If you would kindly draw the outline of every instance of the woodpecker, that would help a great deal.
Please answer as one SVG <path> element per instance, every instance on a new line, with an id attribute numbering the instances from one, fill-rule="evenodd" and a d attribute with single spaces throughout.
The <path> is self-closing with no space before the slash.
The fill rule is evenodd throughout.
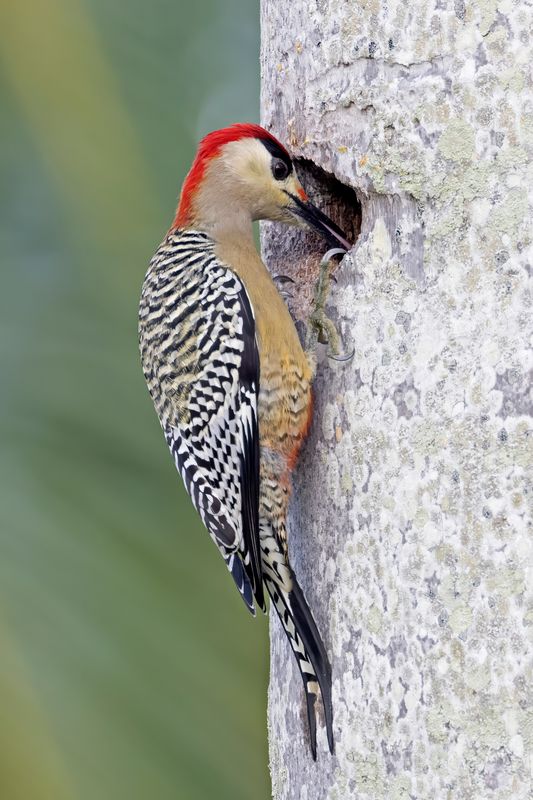
<path id="1" fill-rule="evenodd" d="M 142 287 L 139 328 L 142 369 L 170 451 L 192 501 L 227 566 L 248 609 L 255 615 L 255 604 L 264 611 L 266 588 L 292 648 L 305 686 L 312 756 L 316 759 L 316 699 L 321 694 L 329 749 L 333 754 L 331 667 L 320 633 L 289 561 L 286 525 L 292 473 L 312 418 L 312 359 L 304 352 L 288 309 L 254 245 L 252 221 L 265 219 L 317 230 L 329 244 L 344 253 L 351 246 L 335 223 L 311 204 L 297 176 L 290 155 L 274 136 L 258 125 L 240 123 L 211 133 L 201 140 L 194 162 L 183 184 L 176 216 L 168 233 L 152 259 Z M 318 331 L 331 330 L 331 322 L 321 326 L 320 313 L 311 318 Z"/>

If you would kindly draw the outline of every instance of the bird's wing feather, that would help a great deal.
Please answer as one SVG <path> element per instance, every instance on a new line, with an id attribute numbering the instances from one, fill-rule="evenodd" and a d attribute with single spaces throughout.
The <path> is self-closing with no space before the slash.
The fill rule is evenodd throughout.
<path id="1" fill-rule="evenodd" d="M 158 328 L 151 333 L 146 326 L 151 314 L 141 314 L 141 348 L 144 362 L 150 361 L 148 380 L 156 406 L 161 408 L 160 417 L 167 441 L 188 492 L 206 527 L 221 552 L 248 607 L 253 611 L 253 594 L 260 607 L 264 608 L 258 521 L 259 486 L 259 440 L 257 410 L 259 387 L 259 361 L 253 312 L 246 290 L 236 274 L 218 261 L 210 249 L 202 257 L 173 259 L 157 277 L 159 296 L 167 297 L 162 309 L 152 309 Z"/>

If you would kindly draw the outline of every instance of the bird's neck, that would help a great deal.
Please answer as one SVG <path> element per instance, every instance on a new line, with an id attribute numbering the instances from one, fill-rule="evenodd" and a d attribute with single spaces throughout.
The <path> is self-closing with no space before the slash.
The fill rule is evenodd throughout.
<path id="1" fill-rule="evenodd" d="M 252 248 L 255 249 L 252 221 L 248 213 L 236 213 L 228 214 L 227 210 L 221 213 L 217 220 L 209 221 L 197 220 L 196 227 L 208 234 L 215 242 L 223 246 L 229 244 L 238 242 L 240 247 L 244 249 Z"/>
<path id="2" fill-rule="evenodd" d="M 240 242 L 243 247 L 254 246 L 252 219 L 249 199 L 236 183 L 235 178 L 221 159 L 215 159 L 207 166 L 201 182 L 188 194 L 183 190 L 176 220 L 177 225 L 184 222 L 187 228 L 203 231 L 216 242 L 221 244 Z"/>

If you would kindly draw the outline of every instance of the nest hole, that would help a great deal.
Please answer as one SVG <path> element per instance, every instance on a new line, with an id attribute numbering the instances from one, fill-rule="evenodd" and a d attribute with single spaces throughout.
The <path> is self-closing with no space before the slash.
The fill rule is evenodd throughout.
<path id="1" fill-rule="evenodd" d="M 333 175 L 318 167 L 313 161 L 306 159 L 295 159 L 297 173 L 311 201 L 333 220 L 344 232 L 349 242 L 354 245 L 360 235 L 362 220 L 362 206 L 354 190 L 344 184 Z M 323 249 L 323 241 L 318 234 L 309 232 L 305 235 L 314 251 Z"/>
<path id="2" fill-rule="evenodd" d="M 299 322 L 305 322 L 309 316 L 321 258 L 330 247 L 321 236 L 310 229 L 304 229 L 264 221 L 261 225 L 262 254 L 273 276 L 287 275 L 294 280 L 288 304 L 300 334 Z M 298 176 L 311 202 L 333 220 L 345 234 L 347 240 L 354 246 L 360 234 L 362 221 L 362 208 L 355 191 L 341 182 L 332 174 L 318 167 L 313 161 L 306 159 L 295 159 L 295 165 Z"/>

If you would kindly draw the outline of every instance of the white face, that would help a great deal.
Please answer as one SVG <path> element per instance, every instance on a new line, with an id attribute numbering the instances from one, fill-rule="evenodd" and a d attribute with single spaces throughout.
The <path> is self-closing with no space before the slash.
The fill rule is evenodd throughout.
<path id="1" fill-rule="evenodd" d="M 225 145 L 218 160 L 228 178 L 226 185 L 229 195 L 236 195 L 249 209 L 253 220 L 266 219 L 278 221 L 294 225 L 302 225 L 301 221 L 288 208 L 295 205 L 290 195 L 296 196 L 303 200 L 307 198 L 293 168 L 289 174 L 284 162 L 272 155 L 262 142 L 253 138 L 245 138 Z M 233 187 L 229 188 L 230 179 Z"/>

